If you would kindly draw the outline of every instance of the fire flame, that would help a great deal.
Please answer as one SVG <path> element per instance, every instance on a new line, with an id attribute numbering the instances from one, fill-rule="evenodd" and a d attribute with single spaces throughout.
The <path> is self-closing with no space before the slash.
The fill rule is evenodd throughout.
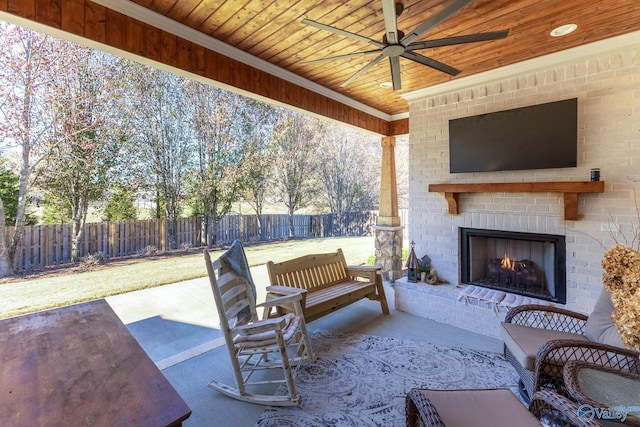
<path id="1" fill-rule="evenodd" d="M 509 256 L 505 253 L 505 254 L 502 260 L 501 261 L 501 267 L 505 269 L 514 270 L 515 270 L 515 261 L 510 260 Z"/>

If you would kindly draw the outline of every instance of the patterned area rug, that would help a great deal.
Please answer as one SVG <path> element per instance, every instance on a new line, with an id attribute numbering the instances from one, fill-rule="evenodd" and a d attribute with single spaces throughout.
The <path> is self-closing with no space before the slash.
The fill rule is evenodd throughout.
<path id="1" fill-rule="evenodd" d="M 373 426 L 403 426 L 405 422 L 404 398 L 408 391 L 415 387 L 439 389 L 480 388 L 510 388 L 516 395 L 518 378 L 512 366 L 498 353 L 490 353 L 460 348 L 440 346 L 427 343 L 373 336 L 350 334 L 335 334 L 320 331 L 312 334 L 312 344 L 318 357 L 318 361 L 301 367 L 296 378 L 296 385 L 302 397 L 302 403 L 296 407 L 271 407 L 265 410 L 257 422 L 257 427 L 293 426 L 304 427 L 319 426 L 352 427 Z"/>

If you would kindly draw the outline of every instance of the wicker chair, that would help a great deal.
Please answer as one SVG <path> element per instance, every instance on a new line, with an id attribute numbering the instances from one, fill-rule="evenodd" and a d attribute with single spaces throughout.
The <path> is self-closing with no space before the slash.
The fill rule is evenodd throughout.
<path id="1" fill-rule="evenodd" d="M 501 326 L 505 358 L 513 365 L 520 377 L 523 398 L 528 399 L 536 390 L 547 389 L 555 390 L 563 395 L 568 396 L 563 387 L 563 367 L 568 360 L 581 360 L 604 364 L 612 368 L 629 370 L 638 365 L 638 352 L 624 348 L 611 317 L 613 309 L 608 291 L 603 290 L 590 316 L 556 307 L 537 305 L 521 305 L 510 310 Z"/>
<path id="2" fill-rule="evenodd" d="M 548 342 L 541 347 L 538 352 L 535 365 L 533 391 L 545 390 L 552 390 L 570 398 L 570 394 L 565 387 L 563 372 L 566 363 L 572 361 L 578 361 L 595 364 L 602 367 L 629 373 L 640 375 L 640 354 L 636 351 L 605 344 L 579 340 L 554 340 Z"/>
<path id="3" fill-rule="evenodd" d="M 619 420 L 626 425 L 635 426 L 640 426 L 640 373 L 606 367 L 600 364 L 580 361 L 571 361 L 566 364 L 564 370 L 564 379 L 566 388 L 573 399 L 580 406 L 584 405 L 591 408 L 615 408 L 614 412 L 606 414 L 610 419 Z M 598 417 L 597 413 L 592 412 L 584 415 Z M 620 412 L 615 412 L 619 408 Z"/>
<path id="4" fill-rule="evenodd" d="M 406 423 L 408 427 L 418 426 L 457 427 L 471 426 L 478 427 L 485 426 L 497 427 L 502 426 L 539 427 L 540 423 L 517 398 L 509 389 L 477 389 L 447 390 L 413 389 L 406 395 Z"/>
<path id="5" fill-rule="evenodd" d="M 597 422 L 580 419 L 577 405 L 573 401 L 552 392 L 544 391 L 535 394 L 528 410 L 509 389 L 438 390 L 422 389 L 413 389 L 406 395 L 406 427 L 485 427 L 540 426 L 540 420 L 544 420 L 544 425 L 563 426 L 585 426 L 590 427 L 601 426 Z"/>
<path id="6" fill-rule="evenodd" d="M 541 420 L 542 425 L 550 426 L 577 427 L 593 427 L 602 426 L 597 420 L 581 418 L 578 404 L 562 395 L 549 391 L 544 390 L 534 393 L 529 406 L 529 410 L 537 419 Z"/>
<path id="7" fill-rule="evenodd" d="M 508 312 L 501 326 L 501 330 L 504 342 L 504 356 L 514 367 L 520 378 L 520 384 L 523 397 L 527 398 L 533 395 L 535 382 L 534 377 L 535 365 L 539 349 L 548 342 L 556 340 L 588 341 L 584 334 L 587 319 L 586 315 L 555 307 L 531 304 L 515 307 Z"/>

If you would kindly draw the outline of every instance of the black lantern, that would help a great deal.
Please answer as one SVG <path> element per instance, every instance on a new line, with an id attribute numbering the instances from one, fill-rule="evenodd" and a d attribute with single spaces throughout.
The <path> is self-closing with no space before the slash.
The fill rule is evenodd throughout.
<path id="1" fill-rule="evenodd" d="M 415 243 L 412 241 L 410 244 L 411 248 L 406 266 L 408 271 L 407 276 L 407 280 L 410 282 L 417 282 L 420 272 L 419 274 L 420 265 L 417 257 L 414 250 Z"/>

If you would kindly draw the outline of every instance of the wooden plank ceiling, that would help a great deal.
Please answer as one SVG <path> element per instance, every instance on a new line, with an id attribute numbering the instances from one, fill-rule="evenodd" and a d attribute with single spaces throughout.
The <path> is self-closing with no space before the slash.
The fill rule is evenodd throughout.
<path id="1" fill-rule="evenodd" d="M 375 49 L 372 45 L 301 24 L 301 20 L 306 18 L 380 41 L 385 28 L 381 0 L 320 1 L 310 0 L 217 0 L 131 0 L 142 6 L 319 84 L 391 115 L 407 112 L 408 106 L 401 94 L 448 81 L 454 77 L 401 57 L 402 90 L 382 89 L 380 84 L 391 80 L 388 61 L 384 60 L 345 88 L 339 86 L 374 57 L 369 56 L 314 65 L 300 65 L 304 61 Z M 640 29 L 640 2 L 629 0 L 476 0 L 419 39 L 424 40 L 500 30 L 511 30 L 507 39 L 421 50 L 419 53 L 463 70 L 456 78 L 461 78 L 510 64 Z M 407 34 L 453 0 L 404 0 L 404 12 L 398 17 L 398 28 Z M 576 23 L 579 29 L 564 37 L 550 37 L 549 32 L 559 25 Z"/>
<path id="2" fill-rule="evenodd" d="M 381 83 L 391 81 L 389 61 L 385 58 L 346 87 L 340 85 L 377 55 L 338 60 L 306 66 L 300 62 L 377 49 L 375 45 L 302 24 L 305 18 L 380 41 L 385 29 L 381 0 L 73 0 L 0 0 L 0 11 L 121 50 L 167 64 L 262 96 L 384 135 L 408 133 L 408 105 L 402 94 L 604 39 L 640 30 L 640 1 L 630 0 L 475 0 L 415 40 L 420 41 L 509 29 L 509 35 L 505 39 L 426 49 L 417 52 L 462 70 L 456 77 L 400 57 L 401 90 L 380 87 Z M 397 20 L 398 29 L 408 34 L 421 24 L 447 7 L 462 0 L 403 0 L 404 10 Z M 188 27 L 206 39 L 237 48 L 250 58 L 259 58 L 261 63 L 289 72 L 323 88 L 320 92 L 268 70 L 264 72 L 244 58 L 202 47 L 180 30 Z M 568 23 L 578 24 L 577 31 L 563 37 L 550 37 L 550 30 Z M 343 100 L 357 100 L 356 107 Z M 137 11 L 136 17 L 122 8 Z"/>

